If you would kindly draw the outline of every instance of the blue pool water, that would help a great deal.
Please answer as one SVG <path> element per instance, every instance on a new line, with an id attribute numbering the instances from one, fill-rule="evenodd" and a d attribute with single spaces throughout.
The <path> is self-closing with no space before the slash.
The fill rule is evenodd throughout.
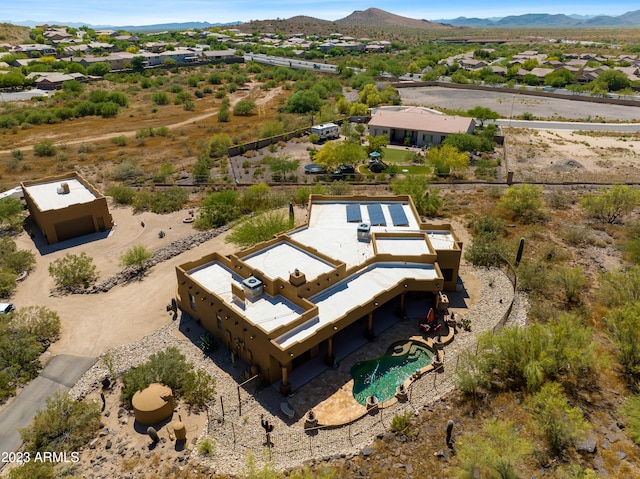
<path id="1" fill-rule="evenodd" d="M 387 354 L 378 358 L 359 362 L 353 365 L 351 369 L 351 374 L 354 379 L 353 396 L 361 405 L 366 405 L 367 396 L 376 396 L 380 402 L 386 401 L 394 396 L 398 385 L 402 384 L 417 370 L 431 364 L 435 353 L 426 345 L 412 341 L 405 354 L 397 355 Z"/>

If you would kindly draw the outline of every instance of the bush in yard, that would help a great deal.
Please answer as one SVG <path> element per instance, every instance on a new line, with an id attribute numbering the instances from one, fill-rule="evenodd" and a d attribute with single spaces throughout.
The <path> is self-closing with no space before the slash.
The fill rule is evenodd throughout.
<path id="1" fill-rule="evenodd" d="M 138 271 L 141 272 L 147 267 L 147 262 L 153 255 L 145 246 L 141 245 L 136 245 L 131 248 L 124 253 L 120 258 L 122 266 L 126 267 L 131 266 L 135 266 Z"/>
<path id="2" fill-rule="evenodd" d="M 77 451 L 84 446 L 94 437 L 98 430 L 100 421 L 100 405 L 96 403 L 87 403 L 73 400 L 66 392 L 57 392 L 46 400 L 47 407 L 37 413 L 30 425 L 20 431 L 26 450 L 32 453 L 49 451 L 58 452 Z"/>
<path id="3" fill-rule="evenodd" d="M 111 186 L 106 192 L 106 195 L 112 197 L 116 204 L 125 205 L 130 205 L 132 204 L 136 194 L 134 189 L 130 187 L 122 185 Z"/>
<path id="4" fill-rule="evenodd" d="M 53 261 L 49 266 L 49 272 L 55 281 L 58 288 L 69 290 L 80 286 L 87 287 L 96 281 L 98 277 L 97 267 L 93 264 L 93 259 L 84 252 L 79 255 L 68 253 L 63 257 Z"/>
<path id="5" fill-rule="evenodd" d="M 234 116 L 248 116 L 252 115 L 257 107 L 256 103 L 251 100 L 244 99 L 239 101 L 235 104 L 233 108 L 233 112 Z"/>
<path id="6" fill-rule="evenodd" d="M 18 329 L 24 331 L 33 336 L 35 339 L 46 347 L 51 343 L 57 340 L 60 336 L 61 324 L 60 317 L 55 311 L 43 306 L 29 306 L 22 307 L 15 311 L 11 316 L 10 327 L 13 329 Z"/>
<path id="7" fill-rule="evenodd" d="M 125 406 L 131 407 L 131 401 L 135 392 L 144 389 L 151 383 L 160 383 L 170 387 L 175 395 L 181 395 L 192 405 L 203 405 L 211 399 L 215 388 L 215 380 L 204 371 L 195 372 L 192 364 L 187 362 L 185 357 L 174 346 L 165 350 L 152 354 L 147 362 L 124 373 L 122 377 L 123 384 L 121 400 Z"/>
<path id="8" fill-rule="evenodd" d="M 629 435 L 634 442 L 638 445 L 640 445 L 640 394 L 636 394 L 626 399 L 622 406 L 622 413 L 626 421 L 625 425 Z"/>

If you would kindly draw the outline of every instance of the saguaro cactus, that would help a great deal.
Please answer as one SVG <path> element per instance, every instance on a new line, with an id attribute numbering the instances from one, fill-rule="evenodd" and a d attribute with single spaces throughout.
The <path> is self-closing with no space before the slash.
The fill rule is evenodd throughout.
<path id="1" fill-rule="evenodd" d="M 266 434 L 266 446 L 271 448 L 272 444 L 270 440 L 270 435 L 274 428 L 275 427 L 271 424 L 270 424 L 268 420 L 265 420 L 263 415 L 261 415 L 261 424 Z"/>
<path id="2" fill-rule="evenodd" d="M 449 420 L 447 424 L 446 433 L 446 444 L 449 449 L 449 450 L 453 451 L 453 445 L 452 434 L 453 430 L 454 422 L 453 420 Z"/>
<path id="3" fill-rule="evenodd" d="M 526 239 L 522 238 L 520 240 L 518 249 L 515 261 L 516 268 L 519 264 L 522 258 L 524 248 L 525 240 Z"/>

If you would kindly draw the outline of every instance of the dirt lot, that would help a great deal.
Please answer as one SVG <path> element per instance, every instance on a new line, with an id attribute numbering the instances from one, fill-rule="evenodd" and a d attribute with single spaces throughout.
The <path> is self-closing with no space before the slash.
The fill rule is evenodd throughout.
<path id="1" fill-rule="evenodd" d="M 502 118 L 518 118 L 527 111 L 537 118 L 589 121 L 640 121 L 640 111 L 637 107 L 592 103 L 533 96 L 515 95 L 511 93 L 470 90 L 461 90 L 439 87 L 401 88 L 399 92 L 404 105 L 418 105 L 437 108 L 467 110 L 476 106 L 484 106 L 496 111 Z"/>

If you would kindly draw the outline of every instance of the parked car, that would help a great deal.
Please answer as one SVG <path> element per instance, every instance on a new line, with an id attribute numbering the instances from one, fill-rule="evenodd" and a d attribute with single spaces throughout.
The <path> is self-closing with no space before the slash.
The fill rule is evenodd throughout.
<path id="1" fill-rule="evenodd" d="M 11 303 L 0 303 L 0 314 L 8 314 L 14 311 L 15 310 L 15 306 Z"/>
<path id="2" fill-rule="evenodd" d="M 304 166 L 304 170 L 305 174 L 323 174 L 327 173 L 327 168 L 324 166 L 313 163 Z"/>
<path id="3" fill-rule="evenodd" d="M 335 170 L 331 171 L 331 180 L 339 180 L 351 178 L 352 179 L 355 175 L 356 172 L 354 167 L 350 165 L 341 165 Z"/>

